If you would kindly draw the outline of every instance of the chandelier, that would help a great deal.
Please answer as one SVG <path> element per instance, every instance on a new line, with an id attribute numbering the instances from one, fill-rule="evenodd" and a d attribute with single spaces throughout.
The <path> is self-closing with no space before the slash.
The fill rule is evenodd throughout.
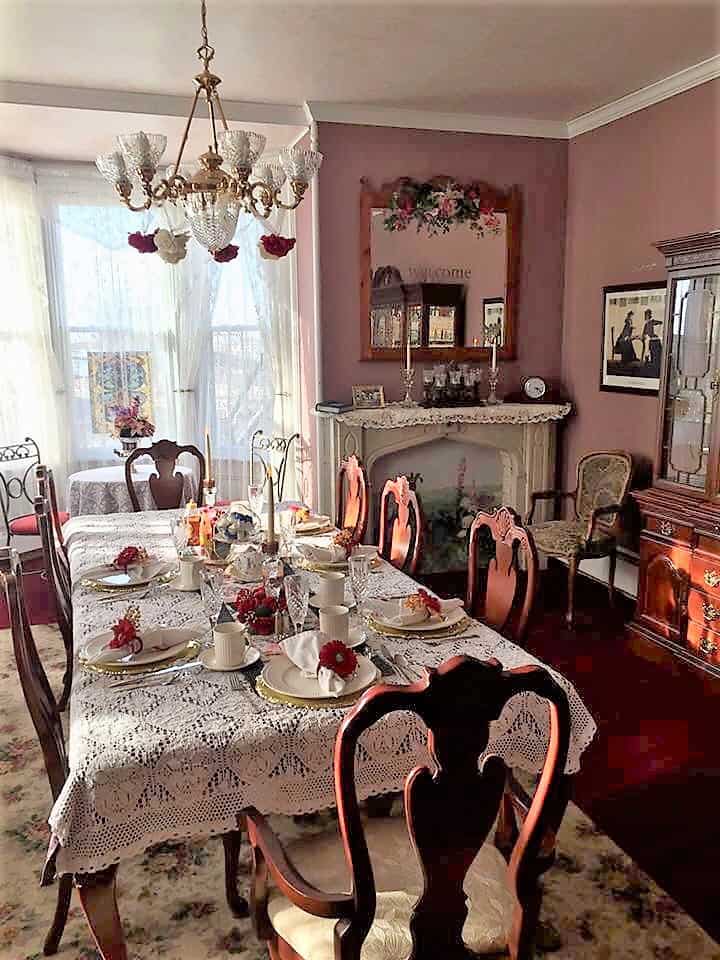
<path id="1" fill-rule="evenodd" d="M 221 79 L 209 69 L 216 50 L 209 44 L 206 20 L 206 0 L 201 1 L 202 43 L 196 52 L 204 68 L 194 79 L 196 90 L 175 163 L 157 181 L 158 164 L 165 150 L 167 139 L 164 135 L 139 133 L 117 136 L 117 150 L 97 157 L 96 165 L 102 176 L 114 186 L 122 203 L 133 212 L 146 211 L 154 204 L 161 205 L 168 201 L 182 209 L 194 239 L 213 254 L 231 244 L 241 211 L 266 219 L 274 209 L 291 210 L 299 205 L 311 180 L 322 164 L 322 153 L 292 146 L 280 152 L 279 162 L 262 157 L 267 138 L 255 132 L 229 129 L 218 90 Z M 211 140 L 207 151 L 198 158 L 199 169 L 189 173 L 181 165 L 191 125 L 201 96 L 207 102 Z M 132 203 L 136 187 L 142 193 L 142 202 Z M 286 200 L 281 196 L 286 180 L 290 186 Z"/>

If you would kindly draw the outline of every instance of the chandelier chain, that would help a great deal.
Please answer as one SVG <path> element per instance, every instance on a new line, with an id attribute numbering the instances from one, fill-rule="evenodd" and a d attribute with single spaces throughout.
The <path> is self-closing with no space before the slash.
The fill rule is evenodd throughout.
<path id="1" fill-rule="evenodd" d="M 215 50 L 209 43 L 207 25 L 207 7 L 206 0 L 201 0 L 201 38 L 203 42 L 197 50 L 198 56 L 203 63 L 206 69 L 213 58 L 215 54 Z"/>

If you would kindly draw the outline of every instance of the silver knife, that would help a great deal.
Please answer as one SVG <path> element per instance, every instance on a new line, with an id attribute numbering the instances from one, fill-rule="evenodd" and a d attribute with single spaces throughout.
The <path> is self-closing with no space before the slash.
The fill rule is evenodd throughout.
<path id="1" fill-rule="evenodd" d="M 179 664 L 167 667 L 159 670 L 139 672 L 111 682 L 108 687 L 119 687 L 126 686 L 151 679 L 155 677 L 161 677 L 171 673 L 203 666 L 199 659 L 188 663 Z"/>

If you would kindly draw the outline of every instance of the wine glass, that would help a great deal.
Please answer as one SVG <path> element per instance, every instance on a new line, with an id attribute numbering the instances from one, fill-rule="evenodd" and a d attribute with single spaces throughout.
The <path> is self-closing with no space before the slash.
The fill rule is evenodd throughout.
<path id="1" fill-rule="evenodd" d="M 222 569 L 206 569 L 202 569 L 200 590 L 203 605 L 212 629 L 216 625 L 223 603 L 224 573 Z"/>
<path id="2" fill-rule="evenodd" d="M 284 568 L 283 561 L 276 557 L 263 562 L 262 567 L 263 582 L 266 594 L 278 603 L 283 583 Z M 280 634 L 280 629 L 277 625 L 279 618 L 276 618 L 276 628 Z M 279 641 L 282 638 L 279 636 L 275 638 Z"/>
<path id="3" fill-rule="evenodd" d="M 295 511 L 290 509 L 286 509 L 281 511 L 279 515 L 280 541 L 280 549 L 283 556 L 290 557 L 295 542 L 295 538 L 297 515 Z"/>
<path id="4" fill-rule="evenodd" d="M 248 501 L 251 512 L 256 516 L 261 526 L 262 523 L 262 510 L 264 502 L 264 483 L 252 483 L 248 485 Z"/>
<path id="5" fill-rule="evenodd" d="M 350 584 L 353 596 L 357 606 L 357 612 L 362 624 L 363 629 L 362 640 L 367 643 L 367 633 L 363 605 L 369 590 L 370 568 L 370 559 L 366 556 L 349 556 L 348 561 L 348 567 Z"/>
<path id="6" fill-rule="evenodd" d="M 309 590 L 307 582 L 302 575 L 295 574 L 285 578 L 284 582 L 285 588 L 285 594 L 288 612 L 292 621 L 296 635 L 304 624 L 307 615 L 309 598 Z"/>
<path id="7" fill-rule="evenodd" d="M 189 535 L 187 523 L 183 517 L 172 519 L 170 526 L 172 538 L 178 555 L 178 559 L 182 557 L 186 551 L 188 545 Z"/>

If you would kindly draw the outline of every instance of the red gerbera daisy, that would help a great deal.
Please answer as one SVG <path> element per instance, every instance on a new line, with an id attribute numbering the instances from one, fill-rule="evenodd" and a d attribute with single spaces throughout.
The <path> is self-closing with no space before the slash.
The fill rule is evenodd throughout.
<path id="1" fill-rule="evenodd" d="M 345 680 L 354 673 L 357 667 L 357 658 L 354 652 L 340 640 L 328 642 L 321 647 L 319 653 L 319 665 L 332 671 Z"/>

